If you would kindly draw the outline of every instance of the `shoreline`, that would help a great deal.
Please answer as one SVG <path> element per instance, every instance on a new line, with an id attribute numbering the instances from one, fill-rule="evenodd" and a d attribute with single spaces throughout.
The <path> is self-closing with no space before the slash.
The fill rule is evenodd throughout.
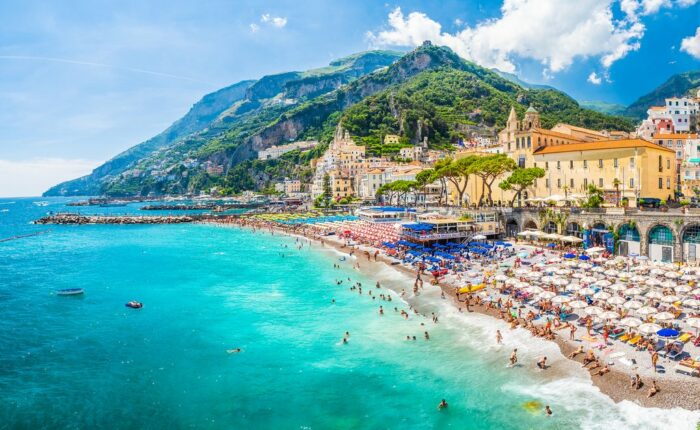
<path id="1" fill-rule="evenodd" d="M 630 379 L 634 372 L 631 368 L 622 368 L 622 364 L 615 364 L 610 367 L 610 372 L 602 376 L 594 376 L 588 371 L 591 383 L 614 402 L 629 401 L 644 407 L 668 409 L 681 408 L 693 411 L 699 409 L 697 399 L 700 399 L 700 385 L 697 381 L 680 379 L 671 374 L 658 373 L 655 378 L 643 376 L 644 386 L 636 391 L 630 387 Z M 291 231 L 275 225 L 255 226 L 239 223 L 220 223 L 208 221 L 202 224 L 248 229 L 258 232 L 273 232 L 293 237 L 305 238 L 313 243 L 316 249 L 332 250 L 347 255 L 352 251 L 356 251 L 354 262 L 359 263 L 359 268 L 352 267 L 367 276 L 373 276 L 379 270 L 391 269 L 408 280 L 415 277 L 416 272 L 400 264 L 396 264 L 378 248 L 363 244 L 354 244 L 349 248 L 335 236 L 320 236 L 309 234 L 305 231 Z M 441 290 L 445 297 L 449 297 L 449 305 L 466 314 L 472 313 L 486 316 L 507 325 L 506 321 L 500 317 L 497 309 L 488 307 L 484 304 L 471 304 L 468 312 L 464 301 L 457 298 L 454 287 L 443 283 L 431 285 Z M 555 330 L 556 336 L 551 340 L 540 338 L 556 345 L 563 358 L 569 364 L 580 364 L 584 354 L 572 359 L 567 356 L 577 347 L 586 344 L 581 340 L 570 341 L 567 336 L 569 331 L 565 329 L 559 331 Z M 652 379 L 656 380 L 660 390 L 655 396 L 647 397 L 648 388 L 651 384 Z M 399 295 L 404 288 L 409 294 L 410 284 L 404 287 L 397 285 L 387 285 Z M 370 259 L 363 259 L 365 252 L 369 252 Z M 374 261 L 374 251 L 379 251 Z M 608 361 L 603 356 L 600 361 Z M 642 367 L 645 362 L 637 364 Z M 424 277 L 431 277 L 427 273 Z"/>

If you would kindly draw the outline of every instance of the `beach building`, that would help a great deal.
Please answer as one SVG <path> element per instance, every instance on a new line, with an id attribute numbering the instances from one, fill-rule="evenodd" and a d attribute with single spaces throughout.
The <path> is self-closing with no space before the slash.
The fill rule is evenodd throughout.
<path id="1" fill-rule="evenodd" d="M 402 224 L 401 238 L 406 241 L 415 243 L 426 244 L 442 241 L 454 241 L 459 242 L 470 237 L 475 233 L 476 229 L 472 222 L 453 218 L 436 218 L 438 219 L 422 220 L 416 223 Z"/>
<path id="2" fill-rule="evenodd" d="M 263 160 L 269 160 L 278 158 L 284 154 L 295 150 L 299 150 L 303 151 L 311 149 L 317 146 L 320 143 L 317 141 L 300 141 L 282 145 L 274 146 L 264 150 L 258 152 L 258 159 Z"/>

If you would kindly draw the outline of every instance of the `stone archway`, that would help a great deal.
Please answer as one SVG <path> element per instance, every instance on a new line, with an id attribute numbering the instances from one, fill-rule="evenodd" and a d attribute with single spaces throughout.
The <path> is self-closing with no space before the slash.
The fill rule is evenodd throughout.
<path id="1" fill-rule="evenodd" d="M 625 256 L 634 255 L 638 256 L 642 254 L 641 247 L 641 239 L 639 231 L 635 223 L 627 222 L 620 225 L 617 230 L 618 234 L 618 254 Z"/>
<path id="2" fill-rule="evenodd" d="M 505 232 L 507 237 L 515 237 L 520 230 L 519 224 L 518 223 L 515 219 L 511 218 L 506 221 L 505 230 Z"/>
<path id="3" fill-rule="evenodd" d="M 529 219 L 527 220 L 526 220 L 523 226 L 523 229 L 526 230 L 537 230 L 538 228 L 537 224 L 533 219 Z"/>
<path id="4" fill-rule="evenodd" d="M 676 243 L 675 235 L 672 228 L 663 224 L 655 224 L 647 231 L 648 251 L 648 256 L 650 260 L 655 261 L 673 262 L 676 256 L 674 250 Z"/>
<path id="5" fill-rule="evenodd" d="M 687 262 L 695 262 L 700 261 L 700 224 L 693 223 L 686 226 L 681 233 L 681 245 L 683 260 Z"/>
<path id="6" fill-rule="evenodd" d="M 567 224 L 565 231 L 565 235 L 573 236 L 581 238 L 582 236 L 582 232 L 581 234 L 582 227 L 579 223 L 575 222 L 571 222 Z"/>

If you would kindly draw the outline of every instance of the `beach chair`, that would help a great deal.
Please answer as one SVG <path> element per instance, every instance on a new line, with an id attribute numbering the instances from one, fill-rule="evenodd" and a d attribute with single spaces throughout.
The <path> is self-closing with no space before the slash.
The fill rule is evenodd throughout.
<path id="1" fill-rule="evenodd" d="M 629 333 L 624 333 L 618 340 L 622 342 L 626 342 L 630 340 L 632 338 L 632 334 L 628 332 Z"/>
<path id="2" fill-rule="evenodd" d="M 609 335 L 610 338 L 615 339 L 621 338 L 625 333 L 625 330 L 621 328 L 616 328 L 618 329 L 614 329 Z"/>
<path id="3" fill-rule="evenodd" d="M 628 344 L 632 345 L 636 345 L 641 339 L 642 337 L 641 335 L 637 335 L 628 341 Z"/>
<path id="4" fill-rule="evenodd" d="M 680 336 L 679 336 L 677 340 L 683 343 L 685 343 L 691 339 L 692 338 L 692 334 L 690 333 L 684 333 Z"/>
<path id="5" fill-rule="evenodd" d="M 680 347 L 673 349 L 667 354 L 667 358 L 674 360 L 678 359 L 683 353 L 683 344 L 681 343 L 676 343 L 676 345 L 680 345 Z"/>
<path id="6" fill-rule="evenodd" d="M 686 375 L 695 377 L 700 376 L 700 371 L 696 368 L 687 366 L 682 364 L 678 364 L 675 368 L 675 372 L 677 373 L 684 374 Z"/>
<path id="7" fill-rule="evenodd" d="M 666 345 L 666 342 L 663 340 L 658 340 L 654 346 L 654 351 L 659 351 L 664 349 Z"/>
<path id="8" fill-rule="evenodd" d="M 594 325 L 590 328 L 594 331 L 598 332 L 604 328 L 606 326 L 602 323 L 599 323 Z"/>

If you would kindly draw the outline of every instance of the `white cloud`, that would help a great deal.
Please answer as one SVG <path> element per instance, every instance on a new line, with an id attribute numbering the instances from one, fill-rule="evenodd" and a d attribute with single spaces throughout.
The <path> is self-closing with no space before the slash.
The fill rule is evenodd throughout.
<path id="1" fill-rule="evenodd" d="M 0 197 L 38 196 L 51 187 L 61 182 L 83 176 L 89 173 L 102 162 L 98 161 L 77 159 L 42 158 L 14 161 L 0 159 Z"/>
<path id="2" fill-rule="evenodd" d="M 685 52 L 694 57 L 700 60 L 700 26 L 696 29 L 695 36 L 689 36 L 682 39 L 681 46 L 680 50 Z"/>
<path id="3" fill-rule="evenodd" d="M 601 77 L 598 76 L 596 72 L 591 72 L 587 79 L 587 81 L 595 85 L 597 85 L 601 84 L 602 80 Z"/>
<path id="4" fill-rule="evenodd" d="M 687 7 L 695 5 L 699 0 L 677 0 L 677 4 L 681 7 Z"/>
<path id="5" fill-rule="evenodd" d="M 252 33 L 255 33 L 259 31 L 260 27 L 255 23 L 251 23 L 249 26 Z"/>
<path id="6" fill-rule="evenodd" d="M 464 22 L 462 19 L 458 18 L 457 18 L 454 20 L 454 24 L 457 26 L 461 26 L 465 23 Z"/>
<path id="7" fill-rule="evenodd" d="M 287 18 L 285 17 L 276 17 L 266 13 L 261 16 L 261 22 L 270 24 L 275 27 L 280 28 L 282 28 L 286 26 L 287 22 Z"/>
<path id="8" fill-rule="evenodd" d="M 641 6 L 630 0 L 624 2 L 626 18 L 621 20 L 613 18 L 612 7 L 613 0 L 582 0 L 567 2 L 548 0 L 504 0 L 500 17 L 484 21 L 455 33 L 442 32 L 442 25 L 421 12 L 413 12 L 405 16 L 399 7 L 389 14 L 387 28 L 376 33 L 368 32 L 368 38 L 373 45 L 386 46 L 419 46 L 425 39 L 449 47 L 463 57 L 487 67 L 495 67 L 507 72 L 515 72 L 517 57 L 537 60 L 545 67 L 544 74 L 548 74 L 566 69 L 578 58 L 598 57 L 605 68 L 609 68 L 614 62 L 640 47 L 639 41 L 644 34 L 645 26 L 636 19 L 635 10 Z"/>

